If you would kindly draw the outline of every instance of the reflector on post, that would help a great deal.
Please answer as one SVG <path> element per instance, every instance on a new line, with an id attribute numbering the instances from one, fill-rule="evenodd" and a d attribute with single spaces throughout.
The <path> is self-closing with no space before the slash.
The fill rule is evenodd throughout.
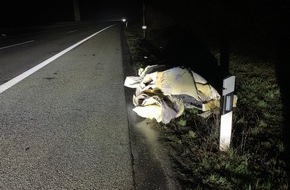
<path id="1" fill-rule="evenodd" d="M 233 103 L 235 84 L 235 76 L 231 76 L 223 80 L 222 100 L 221 114 L 220 131 L 220 150 L 225 151 L 227 151 L 230 146 L 232 129 L 232 117 Z"/>

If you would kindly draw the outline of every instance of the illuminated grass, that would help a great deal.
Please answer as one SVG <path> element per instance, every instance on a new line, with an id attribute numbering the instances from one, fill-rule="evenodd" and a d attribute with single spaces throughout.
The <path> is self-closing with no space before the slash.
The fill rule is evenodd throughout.
<path id="1" fill-rule="evenodd" d="M 283 156 L 285 149 L 282 140 L 282 107 L 280 99 L 280 91 L 275 78 L 275 69 L 270 60 L 262 60 L 234 52 L 230 55 L 230 72 L 236 76 L 236 93 L 238 97 L 238 103 L 233 113 L 233 137 L 231 147 L 228 152 L 219 152 L 219 120 L 220 116 L 218 112 L 205 119 L 198 116 L 199 111 L 195 109 L 186 110 L 182 116 L 165 125 L 156 122 L 156 128 L 161 134 L 164 145 L 169 147 L 169 154 L 172 160 L 176 175 L 176 179 L 184 189 L 209 189 L 236 190 L 255 189 L 284 190 L 288 189 L 287 176 Z M 142 56 L 146 51 L 139 43 L 136 31 L 128 29 L 126 32 L 127 38 L 134 62 L 137 63 L 137 67 L 151 63 L 150 60 L 143 60 Z M 218 53 L 215 53 L 215 57 L 219 57 Z"/>

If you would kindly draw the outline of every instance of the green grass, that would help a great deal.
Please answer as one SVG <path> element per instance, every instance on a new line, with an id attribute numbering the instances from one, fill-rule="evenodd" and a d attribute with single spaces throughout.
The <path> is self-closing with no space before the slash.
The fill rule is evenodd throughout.
<path id="1" fill-rule="evenodd" d="M 160 133 L 164 144 L 169 147 L 169 154 L 174 168 L 176 180 L 181 185 L 183 189 L 192 189 L 251 190 L 255 189 L 268 190 L 288 190 L 287 175 L 283 158 L 284 150 L 284 145 L 282 141 L 282 107 L 280 97 L 280 91 L 275 76 L 275 69 L 270 59 L 260 59 L 256 57 L 247 56 L 238 52 L 233 52 L 230 56 L 230 72 L 236 76 L 236 90 L 235 92 L 238 97 L 238 102 L 237 106 L 233 111 L 233 130 L 231 147 L 229 151 L 223 153 L 219 149 L 219 128 L 220 116 L 218 111 L 205 119 L 198 115 L 200 111 L 195 109 L 188 109 L 178 118 L 173 119 L 169 124 L 156 123 L 156 128 Z M 144 54 L 150 52 L 140 45 L 141 36 L 139 31 L 134 28 L 127 28 L 125 32 L 131 55 L 137 69 L 155 62 L 152 60 L 143 58 Z M 219 56 L 218 51 L 212 50 L 217 59 Z"/>

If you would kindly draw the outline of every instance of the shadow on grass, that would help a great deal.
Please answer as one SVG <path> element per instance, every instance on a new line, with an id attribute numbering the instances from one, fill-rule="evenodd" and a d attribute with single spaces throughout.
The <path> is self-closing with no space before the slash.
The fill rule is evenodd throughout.
<path id="1" fill-rule="evenodd" d="M 285 19 L 289 18 L 289 13 L 281 12 L 275 20 L 272 24 L 272 37 L 273 41 L 272 42 L 275 48 L 275 66 L 276 76 L 280 90 L 281 97 L 283 109 L 283 139 L 285 147 L 285 153 L 284 158 L 286 162 L 286 166 L 288 178 L 288 184 L 290 184 L 290 130 L 289 126 L 290 121 L 289 117 L 290 109 L 290 102 L 289 75 L 290 51 L 290 31 L 285 24 L 285 23 L 289 22 Z"/>
<path id="2" fill-rule="evenodd" d="M 168 42 L 163 52 L 164 60 L 164 64 L 172 66 L 184 66 L 189 68 L 193 71 L 200 75 L 205 79 L 217 90 L 221 93 L 222 85 L 223 78 L 225 78 L 225 74 L 223 74 L 222 69 L 218 64 L 218 62 L 214 56 L 211 52 L 206 43 L 191 31 L 175 30 L 171 38 Z"/>
<path id="3" fill-rule="evenodd" d="M 289 68 L 286 68 L 290 62 L 290 54 L 289 56 L 290 49 L 289 45 L 284 42 L 280 41 L 279 44 L 278 48 L 276 50 L 276 75 L 280 89 L 281 98 L 283 107 L 283 135 L 284 143 L 286 150 L 285 154 L 285 158 L 287 166 L 288 180 L 288 184 L 290 184 L 290 177 L 289 179 L 290 171 L 290 146 L 290 127 L 289 123 L 290 123 L 289 117 L 290 109 L 290 102 L 289 81 L 289 74 L 288 72 Z"/>

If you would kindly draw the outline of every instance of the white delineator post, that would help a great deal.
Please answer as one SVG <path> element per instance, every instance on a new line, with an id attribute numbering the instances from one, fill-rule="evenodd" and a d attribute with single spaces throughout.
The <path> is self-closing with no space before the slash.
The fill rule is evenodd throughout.
<path id="1" fill-rule="evenodd" d="M 232 121 L 233 103 L 235 84 L 235 76 L 231 76 L 223 80 L 223 84 L 221 108 L 221 112 L 220 131 L 220 142 L 219 147 L 221 151 L 226 151 L 229 149 L 231 140 L 232 128 Z"/>

